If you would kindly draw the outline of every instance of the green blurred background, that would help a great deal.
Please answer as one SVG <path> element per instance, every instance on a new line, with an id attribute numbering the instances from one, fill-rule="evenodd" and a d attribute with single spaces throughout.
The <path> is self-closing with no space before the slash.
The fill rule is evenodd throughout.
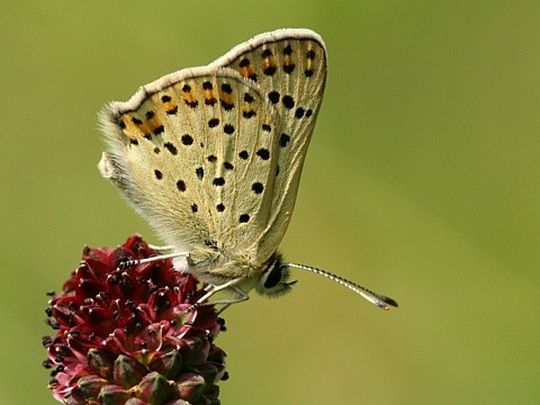
<path id="1" fill-rule="evenodd" d="M 319 32 L 328 44 L 330 68 L 326 94 L 306 165 L 295 215 L 281 248 L 288 259 L 324 267 L 398 299 L 401 308 L 389 313 L 379 311 L 344 289 L 309 274 L 294 273 L 300 282 L 293 293 L 276 301 L 257 297 L 226 312 L 229 329 L 217 341 L 228 353 L 229 380 L 221 384 L 223 404 L 535 404 L 540 402 L 539 265 L 540 261 L 540 1 L 275 1 L 85 1 L 2 1 L 0 82 L 1 100 L 0 299 L 0 404 L 54 404 L 46 388 L 48 373 L 39 365 L 46 356 L 39 339 L 50 331 L 44 324 L 47 289 L 57 289 L 78 262 L 83 245 L 116 245 L 136 231 L 159 243 L 144 221 L 139 219 L 95 169 L 103 145 L 95 114 L 108 99 L 126 100 L 140 85 L 182 67 L 204 64 L 255 34 L 282 27 L 309 27 Z"/>

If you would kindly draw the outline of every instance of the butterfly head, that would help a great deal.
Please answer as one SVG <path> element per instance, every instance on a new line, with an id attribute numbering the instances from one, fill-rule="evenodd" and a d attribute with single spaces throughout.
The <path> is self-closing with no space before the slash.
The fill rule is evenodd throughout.
<path id="1" fill-rule="evenodd" d="M 273 297 L 277 297 L 285 294 L 291 291 L 292 287 L 296 282 L 295 280 L 291 281 L 289 279 L 289 269 L 283 265 L 280 255 L 276 254 L 266 263 L 256 287 L 257 292 L 264 296 Z"/>

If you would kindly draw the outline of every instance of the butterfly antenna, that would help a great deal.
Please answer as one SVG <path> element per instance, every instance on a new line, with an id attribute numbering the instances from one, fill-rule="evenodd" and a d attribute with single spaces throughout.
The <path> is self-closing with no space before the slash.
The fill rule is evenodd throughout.
<path id="1" fill-rule="evenodd" d="M 287 267 L 310 271 L 311 272 L 320 275 L 337 283 L 351 290 L 378 307 L 385 310 L 390 310 L 391 306 L 398 307 L 398 303 L 393 299 L 380 294 L 378 294 L 362 286 L 344 278 L 324 270 L 312 266 L 294 263 L 283 263 L 282 266 Z"/>

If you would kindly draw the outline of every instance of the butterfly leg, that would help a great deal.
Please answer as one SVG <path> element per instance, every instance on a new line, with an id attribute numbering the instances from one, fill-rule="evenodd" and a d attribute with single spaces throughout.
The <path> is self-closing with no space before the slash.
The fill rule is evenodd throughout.
<path id="1" fill-rule="evenodd" d="M 245 292 L 240 289 L 236 287 L 229 287 L 237 293 L 238 293 L 239 297 L 220 300 L 210 302 L 208 301 L 199 303 L 199 302 L 192 305 L 187 311 L 191 311 L 197 308 L 202 306 L 215 305 L 224 305 L 217 313 L 217 315 L 221 314 L 223 311 L 233 304 L 243 302 L 249 300 L 249 296 Z"/>
<path id="2" fill-rule="evenodd" d="M 226 304 L 230 304 L 247 300 L 249 298 L 247 294 L 234 286 L 244 280 L 244 277 L 240 277 L 235 279 L 231 280 L 219 285 L 210 285 L 205 288 L 207 292 L 192 305 L 188 309 L 188 311 L 192 311 L 199 307 L 203 305 Z M 209 303 L 206 302 L 208 299 L 218 292 L 224 290 L 230 288 L 240 293 L 241 297 L 237 298 Z"/>
<path id="3" fill-rule="evenodd" d="M 235 291 L 238 295 L 238 297 L 226 299 L 219 300 L 210 302 L 208 301 L 200 303 L 198 306 L 215 305 L 224 305 L 224 307 L 219 310 L 217 314 L 219 315 L 221 313 L 232 304 L 243 302 L 249 300 L 249 295 L 239 288 L 235 286 L 230 287 L 230 289 Z"/>
<path id="4" fill-rule="evenodd" d="M 123 269 L 130 268 L 140 264 L 148 263 L 156 261 L 164 260 L 179 257 L 186 256 L 186 257 L 190 254 L 186 252 L 173 252 L 173 253 L 158 255 L 142 259 L 134 259 L 123 261 L 119 263 L 118 268 Z"/>
<path id="5" fill-rule="evenodd" d="M 224 300 L 212 303 L 213 304 L 221 304 L 225 305 L 217 312 L 217 315 L 219 315 L 232 305 L 232 304 L 242 302 L 249 300 L 249 295 L 247 294 L 239 288 L 237 287 L 232 287 L 233 290 L 239 294 L 239 297 L 234 299 Z"/>
<path id="6" fill-rule="evenodd" d="M 174 246 L 169 245 L 161 246 L 149 244 L 148 247 L 156 251 L 163 252 L 170 251 L 174 249 Z"/>

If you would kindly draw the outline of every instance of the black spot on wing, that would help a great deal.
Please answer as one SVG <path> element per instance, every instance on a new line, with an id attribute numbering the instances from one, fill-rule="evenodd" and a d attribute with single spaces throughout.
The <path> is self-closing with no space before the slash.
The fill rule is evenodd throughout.
<path id="1" fill-rule="evenodd" d="M 269 150 L 264 148 L 260 148 L 256 153 L 258 157 L 259 156 L 262 160 L 268 160 L 270 156 Z"/>
<path id="2" fill-rule="evenodd" d="M 250 216 L 247 214 L 242 214 L 241 216 L 240 214 L 239 221 L 241 223 L 246 223 L 250 220 Z"/>
<path id="3" fill-rule="evenodd" d="M 163 145 L 172 155 L 177 155 L 178 151 L 174 144 L 168 142 Z"/>

